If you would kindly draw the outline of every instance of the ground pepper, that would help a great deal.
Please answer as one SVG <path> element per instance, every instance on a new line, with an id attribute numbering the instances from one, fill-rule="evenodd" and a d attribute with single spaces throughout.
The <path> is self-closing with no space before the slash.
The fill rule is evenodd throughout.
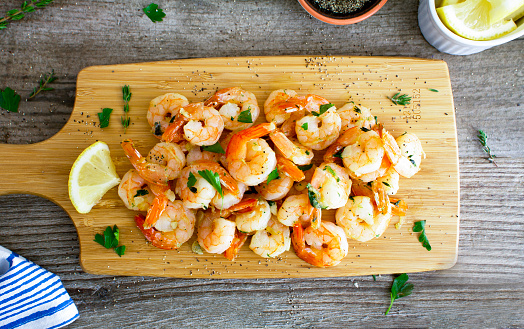
<path id="1" fill-rule="evenodd" d="M 313 4 L 317 6 L 322 10 L 336 14 L 349 14 L 356 11 L 361 9 L 365 4 L 372 0 L 312 0 Z"/>

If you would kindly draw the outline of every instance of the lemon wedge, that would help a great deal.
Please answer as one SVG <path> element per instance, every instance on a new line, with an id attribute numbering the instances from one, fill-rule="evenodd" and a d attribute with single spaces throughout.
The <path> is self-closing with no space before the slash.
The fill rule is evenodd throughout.
<path id="1" fill-rule="evenodd" d="M 491 4 L 486 0 L 467 0 L 460 3 L 437 8 L 437 13 L 444 24 L 451 30 L 458 35 L 468 39 L 480 41 L 485 40 L 490 40 L 498 38 L 512 31 L 517 28 L 516 24 L 511 20 L 502 20 L 494 24 L 490 24 L 489 15 L 491 8 Z"/>
<path id="2" fill-rule="evenodd" d="M 112 188 L 120 183 L 120 178 L 116 172 L 115 167 L 111 159 L 108 145 L 103 142 L 99 141 L 87 147 L 78 157 L 73 164 L 70 172 L 68 184 L 69 197 L 76 210 L 80 213 L 88 213 L 94 205 L 98 203 L 105 193 Z"/>
<path id="3" fill-rule="evenodd" d="M 465 1 L 466 0 L 442 0 L 439 7 L 441 7 L 449 5 L 457 4 L 457 3 Z"/>
<path id="4" fill-rule="evenodd" d="M 510 15 L 524 5 L 524 0 L 487 0 L 491 4 L 491 8 L 489 12 L 489 20 L 491 24 L 497 23 Z"/>

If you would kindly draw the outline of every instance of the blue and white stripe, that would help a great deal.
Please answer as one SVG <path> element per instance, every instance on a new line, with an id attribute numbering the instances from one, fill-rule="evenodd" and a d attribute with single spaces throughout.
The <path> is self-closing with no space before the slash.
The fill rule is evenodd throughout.
<path id="1" fill-rule="evenodd" d="M 41 268 L 37 265 L 14 253 L 0 246 L 0 328 L 37 328 L 42 329 L 62 327 L 76 320 L 79 315 L 76 307 L 61 282 L 58 276 Z"/>

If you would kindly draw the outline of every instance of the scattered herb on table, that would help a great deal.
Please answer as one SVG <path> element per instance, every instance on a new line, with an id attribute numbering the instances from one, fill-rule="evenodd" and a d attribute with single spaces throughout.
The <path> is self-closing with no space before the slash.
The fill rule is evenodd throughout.
<path id="1" fill-rule="evenodd" d="M 376 275 L 372 275 L 374 281 L 376 281 Z"/>
<path id="2" fill-rule="evenodd" d="M 411 294 L 414 287 L 411 283 L 407 284 L 408 279 L 409 279 L 408 275 L 405 273 L 394 279 L 391 289 L 391 293 L 390 294 L 391 298 L 391 302 L 385 314 L 386 315 L 388 314 L 393 304 L 396 299 L 408 296 Z"/>
<path id="3" fill-rule="evenodd" d="M 163 19 L 166 15 L 163 11 L 157 4 L 153 3 L 152 3 L 147 6 L 148 7 L 143 8 L 144 13 L 148 16 L 153 23 L 159 22 L 163 21 Z"/>
<path id="4" fill-rule="evenodd" d="M 24 1 L 22 4 L 20 9 L 13 9 L 8 11 L 4 17 L 0 17 L 0 30 L 5 29 L 10 22 L 20 20 L 24 18 L 26 13 L 34 12 L 38 8 L 43 8 L 54 1 L 52 0 L 38 0 L 36 1 Z"/>
<path id="5" fill-rule="evenodd" d="M 123 245 L 118 247 L 119 241 L 119 230 L 116 224 L 112 229 L 109 225 L 102 234 L 96 234 L 94 241 L 105 247 L 107 249 L 113 249 L 121 257 L 125 252 L 126 247 Z"/>
<path id="6" fill-rule="evenodd" d="M 421 232 L 418 239 L 422 244 L 428 251 L 431 251 L 431 246 L 429 242 L 425 233 L 425 226 L 426 220 L 422 220 L 414 223 L 413 230 L 415 232 Z"/>
<path id="7" fill-rule="evenodd" d="M 479 129 L 477 137 L 479 141 L 482 146 L 484 151 L 486 152 L 488 156 L 488 160 L 498 167 L 498 166 L 495 161 L 495 155 L 491 153 L 490 147 L 487 145 L 487 141 L 488 137 L 487 136 L 483 131 Z"/>
<path id="8" fill-rule="evenodd" d="M 430 88 L 427 90 L 434 92 L 440 92 L 436 89 Z"/>
<path id="9" fill-rule="evenodd" d="M 267 184 L 269 184 L 272 180 L 279 179 L 280 177 L 278 171 L 279 170 L 275 168 L 268 176 L 267 180 Z"/>
<path id="10" fill-rule="evenodd" d="M 243 123 L 253 123 L 252 116 L 250 111 L 249 109 L 241 112 L 240 111 L 239 117 L 238 115 L 237 121 Z"/>
<path id="11" fill-rule="evenodd" d="M 17 94 L 16 93 L 15 91 L 8 87 L 7 87 L 2 91 L 0 88 L 0 107 L 10 112 L 18 112 L 18 109 L 21 98 L 21 96 Z"/>
<path id="12" fill-rule="evenodd" d="M 106 108 L 102 109 L 102 112 L 97 113 L 99 118 L 100 124 L 100 128 L 103 128 L 108 127 L 109 123 L 110 116 L 113 110 L 114 109 L 109 108 Z"/>
<path id="13" fill-rule="evenodd" d="M 402 94 L 401 96 L 400 92 L 399 92 L 394 95 L 394 96 L 390 98 L 388 97 L 395 105 L 400 105 L 404 106 L 410 104 L 411 98 L 411 97 L 406 94 Z"/>
<path id="14" fill-rule="evenodd" d="M 225 152 L 221 145 L 220 146 L 219 142 L 218 142 L 214 144 L 209 146 L 202 146 L 202 149 L 205 151 L 207 151 L 220 154 L 225 154 Z"/>
<path id="15" fill-rule="evenodd" d="M 311 113 L 315 116 L 317 116 L 317 117 L 321 115 L 334 106 L 332 103 L 328 103 L 330 104 L 324 104 L 319 107 L 319 112 L 312 111 Z"/>
<path id="16" fill-rule="evenodd" d="M 130 123 L 130 119 L 128 114 L 129 110 L 129 102 L 132 95 L 127 84 L 122 87 L 123 98 L 124 102 L 124 106 L 123 110 L 124 112 L 124 116 L 121 116 L 121 121 L 122 125 L 124 128 L 124 133 L 126 133 L 127 127 L 128 129 Z"/>
<path id="17" fill-rule="evenodd" d="M 48 84 L 56 80 L 57 79 L 54 74 L 54 70 L 50 71 L 52 72 L 48 72 L 43 75 L 39 81 L 39 86 L 33 88 L 33 91 L 28 98 L 28 100 L 33 98 L 39 93 L 43 91 L 51 91 L 55 89 L 51 87 L 48 87 Z"/>
<path id="18" fill-rule="evenodd" d="M 221 196 L 223 199 L 223 191 L 221 185 L 220 178 L 219 174 L 207 169 L 202 171 L 202 170 L 198 171 L 198 172 L 201 176 L 203 178 L 210 183 Z"/>

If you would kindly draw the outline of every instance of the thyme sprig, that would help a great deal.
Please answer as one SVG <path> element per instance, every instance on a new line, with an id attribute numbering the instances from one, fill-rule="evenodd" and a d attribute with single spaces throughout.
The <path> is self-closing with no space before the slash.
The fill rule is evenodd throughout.
<path id="1" fill-rule="evenodd" d="M 395 105 L 400 105 L 404 106 L 410 104 L 411 98 L 411 97 L 406 94 L 402 94 L 401 96 L 400 92 L 399 92 L 394 95 L 394 96 L 390 98 L 388 97 Z"/>
<path id="2" fill-rule="evenodd" d="M 490 147 L 487 144 L 487 136 L 483 131 L 479 129 L 477 137 L 479 141 L 482 146 L 483 150 L 487 153 L 488 157 L 488 160 L 498 167 L 498 166 L 495 161 L 495 155 L 491 153 Z"/>
<path id="3" fill-rule="evenodd" d="M 54 74 L 54 70 L 50 71 L 52 72 L 48 72 L 43 75 L 39 81 L 39 85 L 38 87 L 34 87 L 32 92 L 28 98 L 28 100 L 33 98 L 38 94 L 43 91 L 51 91 L 55 89 L 51 87 L 48 87 L 48 84 L 56 80 L 57 78 Z"/>
<path id="4" fill-rule="evenodd" d="M 121 123 L 124 128 L 124 133 L 126 133 L 127 127 L 128 129 L 130 123 L 130 119 L 128 114 L 129 110 L 129 102 L 132 95 L 127 84 L 122 87 L 123 98 L 124 102 L 124 106 L 123 110 L 124 112 L 124 116 L 121 116 Z"/>
<path id="5" fill-rule="evenodd" d="M 15 21 L 20 20 L 24 18 L 26 13 L 34 12 L 38 8 L 43 8 L 53 2 L 53 0 L 37 0 L 33 1 L 24 1 L 22 4 L 20 9 L 14 9 L 7 11 L 5 16 L 0 18 L 0 30 L 5 29 L 11 21 Z"/>

